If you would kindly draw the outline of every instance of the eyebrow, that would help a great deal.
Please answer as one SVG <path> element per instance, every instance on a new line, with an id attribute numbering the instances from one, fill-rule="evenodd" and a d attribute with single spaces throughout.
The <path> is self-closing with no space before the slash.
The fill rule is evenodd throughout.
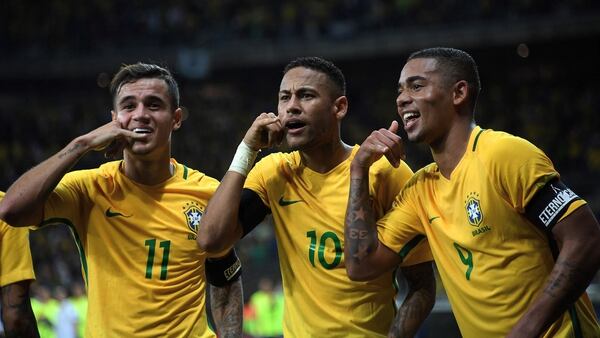
<path id="1" fill-rule="evenodd" d="M 408 84 L 414 82 L 418 80 L 426 80 L 426 78 L 422 76 L 418 75 L 415 75 L 415 76 L 408 77 L 405 82 L 405 84 Z M 400 81 L 398 84 L 398 89 L 400 89 L 402 87 L 402 83 Z"/>
<path id="2" fill-rule="evenodd" d="M 157 100 L 163 102 L 167 102 L 166 100 L 159 96 L 155 95 L 149 95 L 142 98 L 142 101 L 152 101 Z M 117 104 L 122 104 L 129 100 L 134 99 L 136 99 L 136 96 L 132 95 L 128 95 L 120 99 Z"/>

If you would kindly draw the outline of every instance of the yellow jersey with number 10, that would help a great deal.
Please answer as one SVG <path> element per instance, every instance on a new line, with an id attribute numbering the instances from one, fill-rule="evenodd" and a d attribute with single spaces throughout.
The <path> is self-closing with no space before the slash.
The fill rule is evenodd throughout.
<path id="1" fill-rule="evenodd" d="M 374 280 L 366 282 L 356 282 L 349 279 L 345 269 L 343 249 L 344 241 L 344 222 L 350 183 L 349 171 L 351 162 L 359 146 L 355 146 L 350 157 L 325 174 L 315 172 L 303 165 L 299 152 L 271 154 L 258 162 L 248 175 L 246 187 L 256 192 L 272 212 L 283 283 L 284 301 L 284 337 L 386 337 L 395 313 L 393 304 L 395 292 L 393 285 L 394 276 L 391 271 Z M 383 157 L 373 165 L 370 171 L 370 191 L 376 216 L 380 217 L 390 208 L 396 195 L 404 184 L 412 175 L 410 168 L 404 163 L 396 170 Z M 431 260 L 431 255 L 424 240 L 406 257 L 405 264 L 409 265 Z"/>

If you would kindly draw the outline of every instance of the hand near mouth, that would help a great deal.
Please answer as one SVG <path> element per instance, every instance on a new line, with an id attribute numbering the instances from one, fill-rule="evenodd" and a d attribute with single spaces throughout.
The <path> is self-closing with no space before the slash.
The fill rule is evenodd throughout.
<path id="1" fill-rule="evenodd" d="M 394 167 L 399 167 L 401 160 L 405 160 L 405 155 L 402 138 L 396 134 L 399 127 L 398 122 L 394 120 L 388 129 L 382 128 L 371 133 L 361 145 L 352 163 L 353 166 L 369 170 L 368 169 L 372 164 L 383 156 L 385 156 Z"/>
<path id="2" fill-rule="evenodd" d="M 258 150 L 275 146 L 280 144 L 283 138 L 283 134 L 284 129 L 278 116 L 273 113 L 266 113 L 262 112 L 255 120 L 247 132 L 244 138 L 244 142 L 251 148 L 254 150 Z"/>

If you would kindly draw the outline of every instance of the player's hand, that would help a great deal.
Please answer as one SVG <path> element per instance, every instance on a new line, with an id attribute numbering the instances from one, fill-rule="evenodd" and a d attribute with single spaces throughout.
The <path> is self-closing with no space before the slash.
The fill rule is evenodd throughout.
<path id="1" fill-rule="evenodd" d="M 113 158 L 120 154 L 126 145 L 135 140 L 140 140 L 145 138 L 145 134 L 139 134 L 129 130 L 122 128 L 120 122 L 114 120 L 82 136 L 90 150 L 101 151 L 105 151 L 105 156 L 108 158 Z"/>
<path id="2" fill-rule="evenodd" d="M 273 113 L 261 113 L 255 120 L 245 135 L 243 141 L 251 148 L 255 150 L 272 147 L 280 144 L 283 138 L 284 129 L 278 116 Z"/>
<path id="3" fill-rule="evenodd" d="M 398 122 L 394 120 L 388 129 L 382 128 L 373 132 L 365 139 L 353 160 L 353 165 L 363 168 L 369 168 L 372 164 L 383 156 L 385 156 L 394 167 L 399 167 L 401 160 L 405 160 L 405 154 L 403 144 L 401 137 L 396 134 L 399 127 Z"/>

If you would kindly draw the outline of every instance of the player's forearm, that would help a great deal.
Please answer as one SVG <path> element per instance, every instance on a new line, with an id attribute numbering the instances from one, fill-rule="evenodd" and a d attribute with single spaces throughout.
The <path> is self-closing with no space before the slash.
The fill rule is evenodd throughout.
<path id="1" fill-rule="evenodd" d="M 5 197 L 0 203 L 0 218 L 4 220 L 11 225 L 16 226 L 27 226 L 38 223 L 42 220 L 44 204 L 49 195 L 61 179 L 77 162 L 88 150 L 85 142 L 83 138 L 77 138 L 56 154 L 28 171 L 13 183 L 6 193 Z"/>
<path id="2" fill-rule="evenodd" d="M 409 290 L 407 295 L 400 308 L 387 336 L 389 337 L 399 338 L 402 337 L 413 337 L 421 326 L 431 311 L 435 303 L 435 279 L 431 263 L 429 262 L 401 269 L 408 283 Z"/>
<path id="3" fill-rule="evenodd" d="M 29 281 L 23 281 L 2 287 L 2 319 L 4 324 L 5 334 L 7 338 L 15 337 L 32 338 L 38 338 L 39 334 L 37 328 L 36 320 L 33 313 L 30 302 L 28 289 Z"/>
<path id="4" fill-rule="evenodd" d="M 201 231 L 198 232 L 197 241 L 201 249 L 210 252 L 219 252 L 231 246 L 240 238 L 242 233 L 238 218 L 242 189 L 246 178 L 237 172 L 228 171 L 222 180 L 218 188 L 213 196 L 210 200 L 201 221 L 200 226 Z"/>
<path id="5" fill-rule="evenodd" d="M 519 321 L 508 337 L 514 338 L 539 336 L 569 308 L 583 293 L 593 278 L 598 269 L 597 265 L 599 260 L 598 250 L 595 246 L 597 241 L 590 241 L 588 245 L 582 244 L 569 247 L 564 246 L 542 291 L 538 297 Z"/>
<path id="6" fill-rule="evenodd" d="M 241 337 L 242 333 L 243 313 L 242 277 L 235 281 L 222 287 L 210 286 L 210 296 L 211 310 L 217 331 L 218 336 L 226 338 L 233 337 Z"/>
<path id="7" fill-rule="evenodd" d="M 352 165 L 351 170 L 351 179 L 349 196 L 345 222 L 345 248 L 346 266 L 347 272 L 350 278 L 356 280 L 363 280 L 364 276 L 370 274 L 369 257 L 377 249 L 378 241 L 374 213 L 370 202 L 368 168 L 356 168 Z"/>

